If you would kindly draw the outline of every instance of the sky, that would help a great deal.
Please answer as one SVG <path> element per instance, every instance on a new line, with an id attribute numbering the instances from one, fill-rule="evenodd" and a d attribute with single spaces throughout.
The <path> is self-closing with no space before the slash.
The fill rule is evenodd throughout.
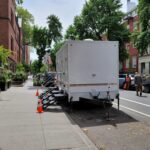
<path id="1" fill-rule="evenodd" d="M 74 16 L 78 15 L 80 14 L 84 4 L 86 0 L 24 0 L 24 2 L 23 7 L 27 9 L 33 15 L 35 20 L 35 24 L 39 26 L 47 26 L 47 24 L 46 20 L 48 16 L 53 14 L 57 16 L 62 24 L 63 28 L 63 33 L 66 31 L 67 27 L 73 23 Z M 122 4 L 123 4 L 122 9 L 122 11 L 126 12 L 126 1 L 128 0 L 121 0 Z M 31 54 L 31 60 L 36 59 L 36 54 L 34 53 Z M 137 3 L 137 0 L 130 0 L 133 2 Z"/>

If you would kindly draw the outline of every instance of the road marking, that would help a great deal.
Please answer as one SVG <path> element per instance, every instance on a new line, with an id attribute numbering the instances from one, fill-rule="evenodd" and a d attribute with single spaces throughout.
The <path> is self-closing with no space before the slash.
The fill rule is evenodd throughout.
<path id="1" fill-rule="evenodd" d="M 150 105 L 146 104 L 145 104 L 138 102 L 128 99 L 121 97 L 120 98 L 120 99 L 134 103 L 142 105 L 148 107 L 150 107 Z"/>
<path id="2" fill-rule="evenodd" d="M 124 108 L 137 113 L 139 114 L 150 118 L 150 115 L 146 114 L 136 110 L 126 107 L 122 105 L 119 106 L 123 108 Z M 118 106 L 118 104 L 114 103 L 112 104 L 114 104 Z"/>

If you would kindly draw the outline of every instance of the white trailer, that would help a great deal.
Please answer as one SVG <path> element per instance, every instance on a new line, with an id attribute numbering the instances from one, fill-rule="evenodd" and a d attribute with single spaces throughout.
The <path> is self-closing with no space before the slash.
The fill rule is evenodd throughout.
<path id="1" fill-rule="evenodd" d="M 64 44 L 64 46 L 57 52 L 56 57 L 56 63 L 57 73 L 58 71 L 60 76 L 59 81 L 59 85 L 64 92 L 68 95 L 68 101 L 79 101 L 80 98 L 90 99 L 91 100 L 95 99 L 100 101 L 102 100 L 115 99 L 119 92 L 118 74 L 119 70 L 118 69 L 119 65 L 118 46 L 118 42 L 114 41 L 69 41 Z"/>

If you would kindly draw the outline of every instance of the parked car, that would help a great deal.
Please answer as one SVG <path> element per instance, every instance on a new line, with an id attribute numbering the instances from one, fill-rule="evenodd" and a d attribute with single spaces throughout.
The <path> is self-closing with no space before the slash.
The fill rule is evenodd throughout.
<path id="1" fill-rule="evenodd" d="M 143 90 L 144 92 L 149 93 L 150 91 L 150 79 L 143 81 L 143 85 L 144 89 Z"/>
<path id="2" fill-rule="evenodd" d="M 123 87 L 125 83 L 126 74 L 119 74 L 119 88 L 123 88 Z"/>
<path id="3" fill-rule="evenodd" d="M 129 74 L 129 76 L 131 79 L 131 83 L 130 88 L 133 89 L 135 88 L 135 82 L 134 84 L 135 80 L 134 82 L 135 78 L 135 74 Z"/>
<path id="4" fill-rule="evenodd" d="M 119 88 L 123 88 L 124 84 L 125 84 L 125 80 L 127 75 L 126 73 L 122 74 L 119 74 Z M 134 89 L 135 87 L 134 81 L 135 77 L 135 75 L 133 74 L 129 74 L 130 79 L 131 77 L 131 82 L 130 89 Z"/>

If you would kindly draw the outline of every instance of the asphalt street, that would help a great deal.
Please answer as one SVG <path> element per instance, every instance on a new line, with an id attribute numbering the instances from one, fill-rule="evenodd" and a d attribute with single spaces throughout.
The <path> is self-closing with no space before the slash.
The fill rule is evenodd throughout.
<path id="1" fill-rule="evenodd" d="M 148 93 L 143 93 L 141 97 L 140 96 L 136 96 L 136 92 L 134 91 L 130 91 L 120 90 L 120 110 L 121 110 L 138 120 L 141 121 L 149 121 L 150 119 L 150 94 Z M 117 107 L 117 100 L 115 100 L 114 103 L 114 107 Z"/>
<path id="2" fill-rule="evenodd" d="M 143 93 L 143 97 L 137 97 L 135 91 L 128 91 L 120 90 L 120 111 L 117 110 L 117 100 L 114 101 L 114 103 L 113 107 L 116 107 L 111 109 L 110 110 L 110 116 L 109 121 L 104 117 L 104 113 L 106 113 L 105 109 L 98 107 L 91 106 L 89 109 L 85 109 L 85 105 L 83 105 L 82 109 L 76 110 L 72 113 L 70 114 L 72 118 L 81 128 L 85 133 L 95 144 L 99 149 L 110 150 L 150 150 L 150 94 Z"/>

